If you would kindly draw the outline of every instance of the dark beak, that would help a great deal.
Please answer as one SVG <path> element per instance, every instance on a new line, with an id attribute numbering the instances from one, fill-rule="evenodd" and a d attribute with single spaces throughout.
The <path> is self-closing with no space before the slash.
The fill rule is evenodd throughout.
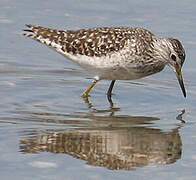
<path id="1" fill-rule="evenodd" d="M 178 64 L 177 66 L 176 64 L 175 69 L 174 71 L 176 75 L 179 83 L 184 96 L 185 98 L 186 96 L 186 91 L 184 85 L 181 71 L 181 68 Z"/>

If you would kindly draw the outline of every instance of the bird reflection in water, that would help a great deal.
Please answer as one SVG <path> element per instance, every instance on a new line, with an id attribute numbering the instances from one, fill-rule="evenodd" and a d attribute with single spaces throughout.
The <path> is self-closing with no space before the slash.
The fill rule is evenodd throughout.
<path id="1" fill-rule="evenodd" d="M 23 136 L 20 140 L 20 151 L 24 153 L 35 153 L 46 152 L 67 154 L 85 161 L 90 165 L 104 167 L 108 169 L 123 170 L 132 170 L 138 167 L 144 167 L 151 163 L 166 164 L 174 163 L 181 158 L 182 146 L 182 142 L 179 133 L 180 125 L 172 129 L 168 132 L 165 132 L 157 128 L 152 128 L 154 123 L 160 119 L 156 117 L 132 116 L 108 115 L 110 116 L 99 116 L 95 113 L 91 113 L 84 115 L 71 115 L 72 119 L 75 117 L 81 119 L 81 117 L 88 119 L 86 120 L 79 120 L 77 121 L 73 120 L 67 121 L 65 117 L 64 122 L 62 119 L 61 123 L 72 125 L 73 129 L 51 130 L 29 131 L 25 138 L 25 131 Z M 44 122 L 45 114 L 42 119 L 40 114 L 39 114 L 40 121 Z M 182 117 L 182 113 L 177 117 Z M 33 137 L 28 135 L 33 133 Z M 55 118 L 54 121 L 56 123 Z"/>

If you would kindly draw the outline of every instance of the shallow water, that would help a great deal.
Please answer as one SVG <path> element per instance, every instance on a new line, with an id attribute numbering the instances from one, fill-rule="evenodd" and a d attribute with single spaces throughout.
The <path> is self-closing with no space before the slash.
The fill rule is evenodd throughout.
<path id="1" fill-rule="evenodd" d="M 0 152 L 0 179 L 68 179 L 72 180 L 79 179 L 140 179 L 195 179 L 196 153 L 196 126 L 195 122 L 196 108 L 195 57 L 196 42 L 194 17 L 196 8 L 194 1 L 149 1 L 111 1 L 65 1 L 61 0 L 53 1 L 15 1 L 1 0 L 0 5 L 0 98 L 0 137 L 1 141 Z M 187 53 L 186 61 L 183 68 L 183 75 L 187 92 L 187 99 L 183 97 L 174 74 L 169 68 L 158 74 L 137 81 L 117 81 L 114 88 L 113 105 L 106 99 L 106 91 L 109 85 L 109 81 L 100 81 L 91 92 L 88 102 L 83 100 L 80 95 L 91 81 L 92 76 L 79 67 L 55 52 L 36 42 L 22 36 L 22 31 L 27 23 L 38 24 L 44 26 L 73 29 L 100 26 L 141 26 L 149 29 L 154 33 L 160 36 L 174 36 L 182 41 Z"/>

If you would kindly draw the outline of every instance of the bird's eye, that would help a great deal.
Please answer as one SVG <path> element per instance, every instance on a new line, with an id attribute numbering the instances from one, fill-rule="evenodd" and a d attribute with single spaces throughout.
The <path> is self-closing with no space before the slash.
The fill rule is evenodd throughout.
<path id="1" fill-rule="evenodd" d="M 173 53 L 171 56 L 171 59 L 174 61 L 176 61 L 176 57 Z"/>

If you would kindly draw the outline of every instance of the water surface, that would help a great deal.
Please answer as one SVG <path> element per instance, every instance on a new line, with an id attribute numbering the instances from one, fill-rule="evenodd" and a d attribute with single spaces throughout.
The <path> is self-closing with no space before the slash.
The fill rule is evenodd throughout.
<path id="1" fill-rule="evenodd" d="M 0 86 L 0 137 L 1 141 L 0 152 L 0 179 L 68 179 L 72 180 L 79 179 L 140 179 L 195 179 L 196 153 L 196 128 L 195 123 L 196 107 L 195 58 L 196 36 L 194 18 L 196 7 L 194 1 L 149 1 L 111 1 L 65 1 L 61 0 L 53 1 L 17 1 L 1 0 L 0 5 Z M 183 74 L 188 98 L 183 97 L 174 73 L 168 68 L 158 74 L 137 81 L 117 81 L 114 88 L 113 105 L 106 99 L 106 92 L 110 81 L 100 81 L 91 92 L 88 102 L 83 100 L 79 95 L 90 83 L 93 76 L 76 65 L 43 45 L 22 36 L 22 29 L 29 23 L 63 29 L 73 29 L 106 26 L 140 26 L 149 29 L 158 36 L 174 36 L 182 41 L 187 53 L 186 61 L 183 68 Z"/>

